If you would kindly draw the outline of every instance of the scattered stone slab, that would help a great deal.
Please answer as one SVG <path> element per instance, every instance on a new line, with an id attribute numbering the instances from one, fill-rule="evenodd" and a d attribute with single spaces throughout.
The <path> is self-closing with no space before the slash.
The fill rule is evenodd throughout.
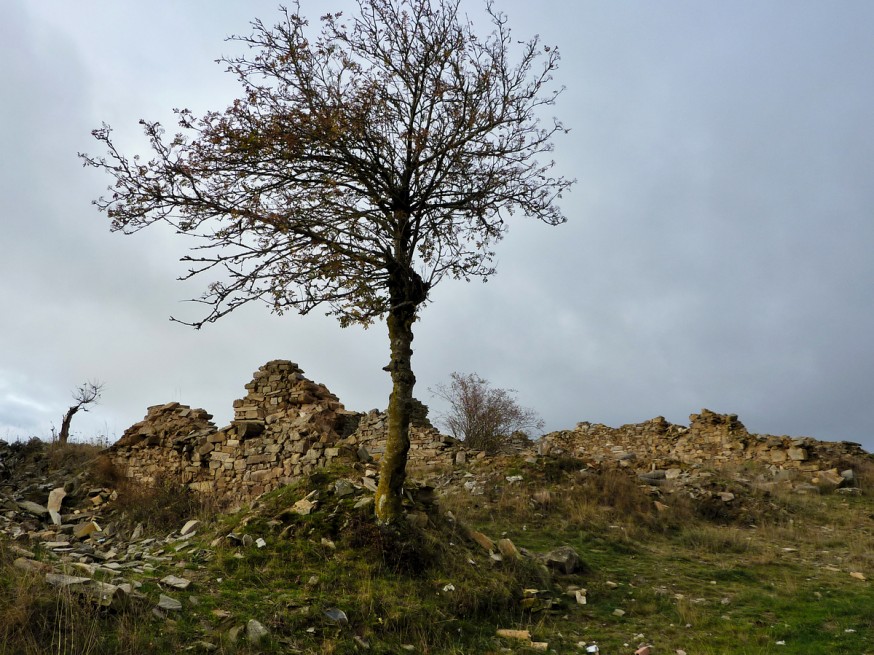
<path id="1" fill-rule="evenodd" d="M 317 506 L 317 502 L 313 502 L 305 498 L 294 503 L 292 507 L 292 511 L 300 515 L 306 516 L 310 514 Z"/>
<path id="2" fill-rule="evenodd" d="M 495 551 L 496 549 L 496 545 L 487 535 L 475 530 L 470 530 L 469 533 L 470 538 L 488 552 Z"/>
<path id="3" fill-rule="evenodd" d="M 56 587 L 66 587 L 74 585 L 81 585 L 91 583 L 91 578 L 89 577 L 74 576 L 56 573 L 47 573 L 45 577 L 47 583 Z"/>
<path id="4" fill-rule="evenodd" d="M 522 555 L 510 539 L 506 538 L 498 539 L 497 545 L 499 552 L 503 557 L 511 559 L 521 559 Z"/>
<path id="5" fill-rule="evenodd" d="M 100 527 L 94 520 L 76 525 L 73 529 L 73 535 L 79 539 L 83 539 L 96 532 L 100 532 Z"/>
<path id="6" fill-rule="evenodd" d="M 197 520 L 188 520 L 183 526 L 180 531 L 180 535 L 188 535 L 193 533 L 201 526 L 201 521 Z"/>
<path id="7" fill-rule="evenodd" d="M 268 629 L 258 621 L 254 619 L 250 619 L 246 625 L 246 631 L 249 642 L 256 645 L 265 639 L 269 634 Z"/>
<path id="8" fill-rule="evenodd" d="M 547 567 L 568 575 L 575 573 L 583 568 L 582 561 L 576 551 L 571 546 L 562 546 L 547 553 L 543 558 Z"/>
<path id="9" fill-rule="evenodd" d="M 185 578 L 172 575 L 168 575 L 160 580 L 161 584 L 182 590 L 186 589 L 191 585 L 191 581 Z"/>
<path id="10" fill-rule="evenodd" d="M 53 550 L 61 548 L 66 548 L 70 546 L 70 541 L 48 541 L 43 543 L 43 546 L 47 549 Z"/>
<path id="11" fill-rule="evenodd" d="M 24 500 L 26 501 L 19 501 L 17 504 L 20 509 L 33 515 L 39 517 L 45 517 L 48 513 L 48 509 L 40 504 L 30 501 Z"/>
<path id="12" fill-rule="evenodd" d="M 324 611 L 325 616 L 330 620 L 340 625 L 348 625 L 348 618 L 345 612 L 338 608 L 332 607 Z"/>
<path id="13" fill-rule="evenodd" d="M 334 492 L 337 497 L 342 498 L 346 496 L 353 495 L 357 490 L 351 481 L 344 479 L 339 479 L 334 484 Z"/>
<path id="14" fill-rule="evenodd" d="M 126 595 L 120 586 L 93 580 L 88 588 L 88 594 L 94 602 L 104 607 L 118 607 L 125 601 Z"/>
<path id="15" fill-rule="evenodd" d="M 63 487 L 59 487 L 52 490 L 49 494 L 46 507 L 48 511 L 60 512 L 63 501 L 67 494 L 67 492 Z"/>
<path id="16" fill-rule="evenodd" d="M 178 600 L 168 596 L 164 594 L 160 594 L 159 599 L 158 608 L 167 611 L 178 611 L 182 609 L 182 603 Z"/>

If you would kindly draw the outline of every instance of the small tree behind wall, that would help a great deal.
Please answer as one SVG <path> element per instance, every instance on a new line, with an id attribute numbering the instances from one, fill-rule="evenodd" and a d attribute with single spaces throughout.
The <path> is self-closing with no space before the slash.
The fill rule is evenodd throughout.
<path id="1" fill-rule="evenodd" d="M 68 443 L 71 422 L 74 415 L 81 411 L 89 412 L 89 406 L 98 402 L 104 388 L 104 383 L 95 381 L 87 381 L 75 389 L 73 393 L 74 403 L 63 416 L 60 431 L 58 435 L 58 443 L 64 444 Z"/>
<path id="2" fill-rule="evenodd" d="M 515 397 L 515 390 L 494 388 L 488 382 L 474 373 L 462 374 L 453 372 L 450 383 L 438 385 L 430 390 L 435 395 L 449 403 L 449 408 L 438 417 L 438 421 L 456 438 L 463 439 L 468 447 L 493 453 L 498 450 L 507 437 L 518 431 L 527 432 L 542 429 L 544 423 L 534 410 L 520 406 Z"/>

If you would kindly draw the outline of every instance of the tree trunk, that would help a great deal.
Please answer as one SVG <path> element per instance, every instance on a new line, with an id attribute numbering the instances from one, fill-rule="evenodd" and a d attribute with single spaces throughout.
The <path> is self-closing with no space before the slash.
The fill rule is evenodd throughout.
<path id="1" fill-rule="evenodd" d="M 406 302 L 395 306 L 390 310 L 387 321 L 391 348 L 391 362 L 387 368 L 391 375 L 393 386 L 389 401 L 388 414 L 388 431 L 385 451 L 381 461 L 380 479 L 375 497 L 375 510 L 378 521 L 382 526 L 397 523 L 402 517 L 401 505 L 407 458 L 410 445 L 409 432 L 414 385 L 416 380 L 411 366 L 413 333 L 412 327 L 416 314 L 416 303 Z"/>
<path id="2" fill-rule="evenodd" d="M 70 407 L 63 417 L 60 432 L 58 438 L 59 443 L 62 445 L 66 444 L 68 440 L 70 427 L 72 418 L 78 411 L 81 405 L 77 404 L 77 405 Z"/>

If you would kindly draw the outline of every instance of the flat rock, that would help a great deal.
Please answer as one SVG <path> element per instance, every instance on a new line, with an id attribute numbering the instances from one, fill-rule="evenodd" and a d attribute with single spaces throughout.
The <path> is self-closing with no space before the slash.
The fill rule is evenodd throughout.
<path id="1" fill-rule="evenodd" d="M 565 574 L 573 574 L 582 568 L 582 563 L 581 559 L 575 550 L 569 546 L 562 546 L 549 552 L 543 557 L 544 561 L 548 568 L 554 569 Z"/>
<path id="2" fill-rule="evenodd" d="M 250 643 L 254 644 L 258 644 L 269 635 L 268 629 L 258 621 L 254 619 L 250 619 L 246 626 L 247 637 Z"/>
<path id="3" fill-rule="evenodd" d="M 292 511 L 300 515 L 309 515 L 315 508 L 317 504 L 316 502 L 311 502 L 305 498 L 296 502 L 292 507 Z"/>
<path id="4" fill-rule="evenodd" d="M 119 586 L 98 581 L 93 581 L 88 589 L 89 595 L 94 602 L 104 607 L 110 607 L 119 605 L 125 598 L 126 594 Z"/>
<path id="5" fill-rule="evenodd" d="M 350 481 L 343 479 L 339 479 L 334 484 L 334 492 L 336 496 L 341 498 L 355 493 L 356 489 L 354 485 Z"/>
<path id="6" fill-rule="evenodd" d="M 472 529 L 469 533 L 470 538 L 483 548 L 485 550 L 489 552 L 496 550 L 496 546 L 493 540 L 481 532 Z"/>
<path id="7" fill-rule="evenodd" d="M 47 508 L 37 503 L 30 501 L 19 501 L 17 504 L 20 509 L 24 511 L 39 517 L 45 516 L 48 512 Z"/>
<path id="8" fill-rule="evenodd" d="M 160 583 L 164 585 L 173 587 L 177 589 L 185 589 L 189 587 L 192 582 L 188 579 L 172 575 L 168 575 L 160 580 Z"/>
<path id="9" fill-rule="evenodd" d="M 73 529 L 73 534 L 76 538 L 83 539 L 93 533 L 100 531 L 100 527 L 95 521 L 90 521 L 76 525 Z"/>
<path id="10" fill-rule="evenodd" d="M 47 573 L 45 577 L 46 581 L 51 585 L 57 587 L 65 587 L 73 585 L 79 585 L 86 584 L 91 582 L 91 578 L 85 577 L 54 573 Z"/>
<path id="11" fill-rule="evenodd" d="M 49 493 L 48 500 L 46 507 L 48 511 L 60 512 L 63 500 L 66 497 L 67 493 L 63 486 L 54 489 Z"/>
<path id="12" fill-rule="evenodd" d="M 498 539 L 497 546 L 499 551 L 503 557 L 514 559 L 521 559 L 522 555 L 510 539 L 506 538 Z"/>
<path id="13" fill-rule="evenodd" d="M 180 535 L 187 535 L 197 530 L 202 523 L 198 520 L 188 520 L 183 526 L 180 531 Z"/>
<path id="14" fill-rule="evenodd" d="M 180 601 L 176 599 L 170 597 L 160 593 L 159 599 L 158 608 L 169 611 L 177 611 L 182 609 L 182 605 Z"/>

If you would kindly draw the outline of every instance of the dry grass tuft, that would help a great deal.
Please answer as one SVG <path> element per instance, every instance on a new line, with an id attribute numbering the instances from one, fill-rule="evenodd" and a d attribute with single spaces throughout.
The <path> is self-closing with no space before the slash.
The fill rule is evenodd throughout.
<path id="1" fill-rule="evenodd" d="M 161 534 L 179 529 L 185 521 L 195 518 L 203 520 L 215 517 L 224 507 L 217 497 L 192 491 L 185 485 L 166 478 L 158 478 L 150 485 L 137 481 L 123 480 L 116 485 L 117 498 L 114 504 L 122 522 L 132 526 L 141 523 L 148 533 Z"/>

